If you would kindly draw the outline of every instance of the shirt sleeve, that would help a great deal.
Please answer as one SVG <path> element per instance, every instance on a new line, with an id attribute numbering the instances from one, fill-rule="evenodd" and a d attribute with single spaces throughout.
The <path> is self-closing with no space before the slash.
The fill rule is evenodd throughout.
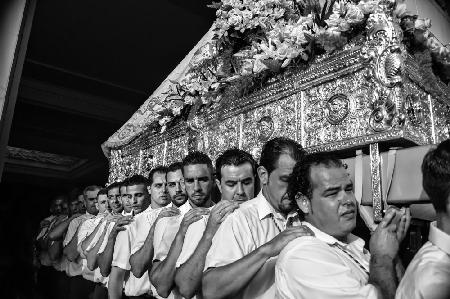
<path id="1" fill-rule="evenodd" d="M 135 239 L 132 245 L 131 254 L 132 255 L 141 249 L 141 248 L 144 244 L 147 238 L 150 231 L 151 227 L 159 214 L 159 208 L 158 210 L 152 211 L 136 220 L 136 230 L 137 228 Z"/>
<path id="2" fill-rule="evenodd" d="M 342 263 L 338 256 L 329 249 L 327 244 L 322 244 L 313 237 L 303 237 L 292 242 L 280 253 L 275 268 L 275 276 L 276 298 L 328 298 L 357 299 L 368 298 L 373 299 L 378 298 L 379 293 L 375 286 L 360 281 L 352 274 L 350 269 Z"/>
<path id="3" fill-rule="evenodd" d="M 153 259 L 155 260 L 162 261 L 166 258 L 170 249 L 172 243 L 178 230 L 180 221 L 178 221 L 180 216 L 174 216 L 172 217 L 165 217 L 160 219 L 157 223 L 155 227 L 154 240 L 154 255 Z"/>
<path id="4" fill-rule="evenodd" d="M 197 247 L 202 237 L 205 230 L 207 224 L 208 218 L 207 216 L 203 216 L 203 218 L 193 223 L 189 226 L 185 236 L 185 241 L 183 244 L 182 250 L 177 260 L 176 265 L 177 268 L 186 262 L 191 256 Z"/>
<path id="5" fill-rule="evenodd" d="M 237 209 L 235 212 L 228 216 L 220 226 L 213 239 L 211 247 L 207 255 L 205 263 L 205 269 L 223 266 L 235 262 L 256 249 L 248 224 L 244 219 L 244 216 Z"/>
<path id="6" fill-rule="evenodd" d="M 110 222 L 107 228 L 107 231 L 102 241 L 101 239 L 101 244 L 98 253 L 99 254 L 103 253 L 106 247 L 109 237 L 110 233 L 111 233 L 113 228 L 115 224 L 115 222 Z"/>
<path id="7" fill-rule="evenodd" d="M 112 266 L 115 266 L 125 270 L 130 270 L 131 268 L 129 261 L 131 249 L 131 238 L 130 227 L 128 226 L 126 230 L 121 231 L 118 233 L 114 247 L 114 250 L 112 262 Z"/>
<path id="8" fill-rule="evenodd" d="M 91 242 L 90 243 L 86 248 L 87 251 L 91 250 L 99 241 L 100 237 L 105 229 L 106 229 L 106 222 L 104 221 L 99 224 L 100 226 Z"/>
<path id="9" fill-rule="evenodd" d="M 67 232 L 65 238 L 63 242 L 63 246 L 65 246 L 71 241 L 75 234 L 80 224 L 82 219 L 80 218 L 83 216 L 79 216 L 71 221 L 67 230 Z"/>
<path id="10" fill-rule="evenodd" d="M 78 230 L 78 236 L 77 245 L 80 245 L 84 239 L 88 236 L 91 231 L 91 225 L 94 220 L 92 219 L 88 219 L 81 224 L 79 229 Z"/>

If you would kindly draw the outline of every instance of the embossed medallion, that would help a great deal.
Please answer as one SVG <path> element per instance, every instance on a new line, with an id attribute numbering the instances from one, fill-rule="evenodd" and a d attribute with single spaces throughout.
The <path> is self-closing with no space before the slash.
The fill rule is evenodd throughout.
<path id="1" fill-rule="evenodd" d="M 350 103 L 348 97 L 344 94 L 336 94 L 331 97 L 326 103 L 325 107 L 326 111 L 326 117 L 329 123 L 336 125 L 341 123 L 347 116 L 349 112 Z"/>

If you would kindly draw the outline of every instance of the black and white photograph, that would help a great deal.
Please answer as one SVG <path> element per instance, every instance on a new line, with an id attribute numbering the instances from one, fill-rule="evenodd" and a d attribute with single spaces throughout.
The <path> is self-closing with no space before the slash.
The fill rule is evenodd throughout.
<path id="1" fill-rule="evenodd" d="M 450 1 L 440 0 L 0 0 L 0 299 L 450 299 Z"/>

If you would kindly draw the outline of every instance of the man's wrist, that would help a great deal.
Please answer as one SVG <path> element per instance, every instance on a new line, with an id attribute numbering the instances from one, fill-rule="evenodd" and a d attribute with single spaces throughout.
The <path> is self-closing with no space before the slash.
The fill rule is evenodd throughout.
<path id="1" fill-rule="evenodd" d="M 269 246 L 266 242 L 266 244 L 264 244 L 258 248 L 256 249 L 256 253 L 265 259 L 268 259 L 273 256 L 272 251 L 271 251 Z"/>

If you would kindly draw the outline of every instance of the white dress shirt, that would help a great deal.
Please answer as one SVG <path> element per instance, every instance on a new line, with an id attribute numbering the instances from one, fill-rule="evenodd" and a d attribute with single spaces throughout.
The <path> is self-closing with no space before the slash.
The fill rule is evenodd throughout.
<path id="1" fill-rule="evenodd" d="M 98 242 L 102 242 L 99 249 L 97 255 L 103 253 L 106 247 L 109 236 L 115 224 L 115 222 L 109 222 L 107 227 L 107 221 L 105 221 L 100 224 L 100 227 L 93 239 L 91 243 L 87 246 L 86 250 L 88 251 L 92 249 L 93 247 L 97 245 Z M 94 282 L 97 282 L 102 283 L 106 288 L 109 278 L 109 276 L 105 277 L 101 275 L 100 269 L 98 266 L 94 271 Z M 105 229 L 107 231 L 106 232 L 103 239 L 99 239 L 103 233 Z"/>
<path id="2" fill-rule="evenodd" d="M 63 246 L 65 247 L 72 240 L 75 235 L 77 231 L 79 226 L 85 221 L 87 220 L 95 217 L 95 215 L 89 214 L 87 211 L 86 213 L 76 218 L 71 221 L 68 228 L 67 233 L 63 242 Z M 70 277 L 77 276 L 82 274 L 82 260 L 80 256 L 79 256 L 76 261 L 72 262 L 68 261 L 68 263 L 66 269 L 66 274 Z"/>
<path id="3" fill-rule="evenodd" d="M 209 217 L 209 215 L 203 215 L 201 219 L 193 223 L 189 226 L 185 236 L 185 241 L 183 244 L 182 250 L 178 259 L 177 258 L 176 267 L 178 268 L 188 260 L 194 252 L 200 241 L 206 228 Z"/>
<path id="4" fill-rule="evenodd" d="M 82 249 L 82 242 L 94 231 L 96 227 L 100 222 L 100 221 L 107 215 L 103 213 L 83 222 L 80 227 L 78 231 L 77 249 L 80 255 L 82 263 L 82 274 L 83 278 L 87 279 L 87 280 L 95 282 L 94 275 L 94 271 L 89 270 L 87 266 L 87 260 Z"/>
<path id="5" fill-rule="evenodd" d="M 134 221 L 125 227 L 127 229 L 118 233 L 114 247 L 112 266 L 118 267 L 125 270 L 129 271 L 131 268 L 129 261 L 134 242 L 138 234 L 148 234 L 149 227 L 147 224 L 149 218 L 157 217 L 158 214 L 149 206 L 146 210 L 134 217 Z M 140 278 L 136 278 L 130 271 L 128 277 L 125 281 L 124 286 L 124 293 L 128 296 L 138 296 L 146 294 L 152 294 L 152 289 L 147 272 Z M 145 227 L 147 227 L 147 231 L 145 232 Z"/>
<path id="6" fill-rule="evenodd" d="M 376 287 L 368 283 L 370 253 L 365 249 L 363 240 L 351 234 L 348 237 L 348 242 L 344 243 L 321 231 L 307 222 L 302 222 L 314 232 L 315 236 L 300 237 L 292 241 L 283 249 L 278 258 L 275 269 L 276 289 L 276 298 L 340 298 L 344 299 L 361 298 L 379 298 L 379 293 Z"/>
<path id="7" fill-rule="evenodd" d="M 432 299 L 438 299 L 450 298 L 450 236 L 436 227 L 436 222 L 430 223 L 429 241 L 425 243 L 415 256 L 408 266 L 404 276 L 397 289 L 396 295 L 396 299 L 417 299 L 421 298 Z"/>
<path id="8" fill-rule="evenodd" d="M 260 191 L 257 197 L 240 205 L 239 209 L 230 214 L 220 226 L 212 241 L 212 245 L 207 255 L 205 263 L 205 269 L 227 265 L 240 259 L 271 240 L 287 227 L 287 219 L 294 217 L 295 213 L 289 214 L 286 219 L 272 207 Z M 274 298 L 275 293 L 274 280 L 274 270 L 276 257 L 268 260 L 249 283 L 235 298 Z M 297 219 L 294 225 L 300 225 Z"/>
<path id="9" fill-rule="evenodd" d="M 165 217 L 160 219 L 155 226 L 153 245 L 154 247 L 154 255 L 153 260 L 163 261 L 166 258 L 169 251 L 172 243 L 180 226 L 182 220 L 185 214 L 192 208 L 188 200 L 183 205 L 179 207 L 180 214 L 175 216 L 169 217 Z"/>
<path id="10" fill-rule="evenodd" d="M 36 240 L 38 240 L 47 236 L 51 229 L 56 219 L 56 216 L 52 215 L 43 220 L 42 222 L 48 222 L 48 224 L 42 227 L 37 237 L 36 236 Z M 39 255 L 40 264 L 44 266 L 52 266 L 52 262 L 49 255 L 48 250 L 40 250 Z"/>

